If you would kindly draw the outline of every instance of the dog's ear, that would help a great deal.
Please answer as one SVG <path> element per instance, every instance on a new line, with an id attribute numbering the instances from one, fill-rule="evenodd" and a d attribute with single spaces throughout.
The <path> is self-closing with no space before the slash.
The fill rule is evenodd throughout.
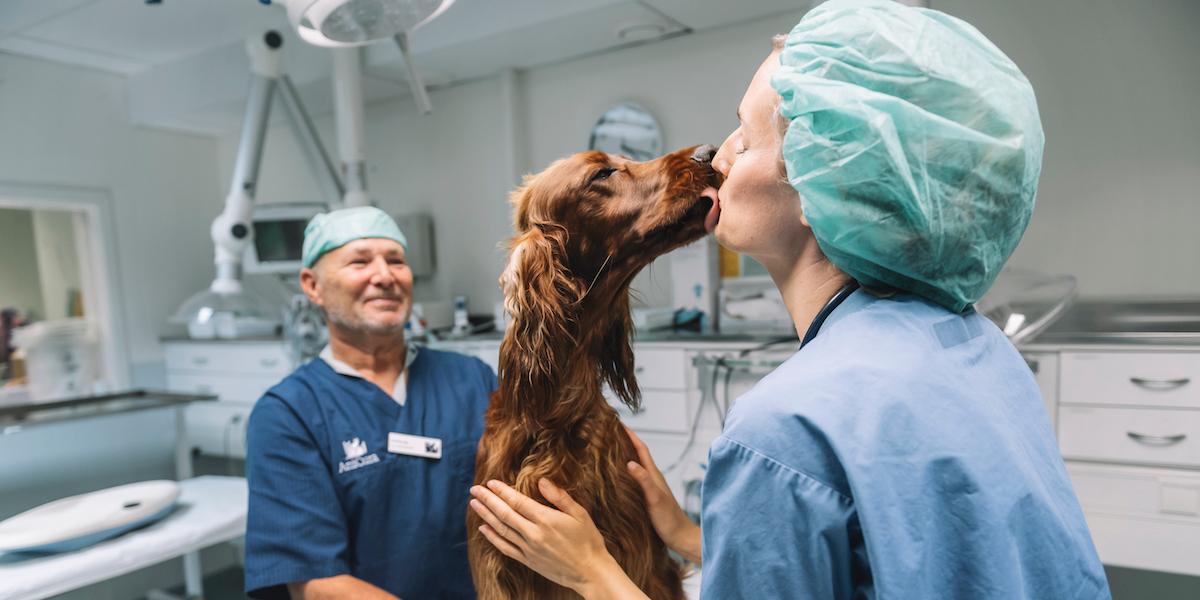
<path id="1" fill-rule="evenodd" d="M 603 380 L 622 403 L 635 412 L 640 408 L 641 395 L 635 372 L 634 358 L 630 342 L 630 335 L 633 330 L 628 294 L 624 293 L 617 296 L 607 314 L 609 321 L 603 328 L 601 359 L 601 375 Z"/>
<path id="2" fill-rule="evenodd" d="M 574 349 L 576 342 L 578 300 L 581 292 L 577 283 L 569 277 L 564 263 L 566 232 L 561 226 L 538 223 L 513 238 L 508 263 L 499 280 L 505 297 L 505 308 L 512 317 L 511 330 L 503 342 L 500 355 L 500 380 L 508 397 L 531 409 L 521 412 L 526 415 L 537 415 L 548 420 L 556 418 L 556 408 L 563 410 L 557 403 L 558 385 L 568 353 Z"/>

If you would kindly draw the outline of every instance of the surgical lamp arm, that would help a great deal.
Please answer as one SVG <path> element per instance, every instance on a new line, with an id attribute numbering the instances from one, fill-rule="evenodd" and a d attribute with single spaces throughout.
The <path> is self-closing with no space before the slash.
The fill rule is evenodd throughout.
<path id="1" fill-rule="evenodd" d="M 268 31 L 263 35 L 248 39 L 246 45 L 252 72 L 251 84 L 231 184 L 222 213 L 213 221 L 210 231 L 214 245 L 216 275 L 210 289 L 219 293 L 235 293 L 241 290 L 242 264 L 245 251 L 253 239 L 251 217 L 272 97 L 277 88 L 280 92 L 291 126 L 321 187 L 334 206 L 342 200 L 343 186 L 332 163 L 320 143 L 319 138 L 290 80 L 283 72 L 281 50 L 283 38 L 278 32 Z"/>
<path id="2" fill-rule="evenodd" d="M 240 283 L 243 254 L 252 239 L 250 219 L 265 135 L 268 112 L 275 85 L 274 79 L 256 72 L 252 77 L 249 96 L 230 190 L 226 198 L 224 210 L 214 220 L 211 227 L 211 234 L 215 249 L 216 277 L 211 286 L 213 291 L 220 293 L 235 293 L 241 289 Z"/>

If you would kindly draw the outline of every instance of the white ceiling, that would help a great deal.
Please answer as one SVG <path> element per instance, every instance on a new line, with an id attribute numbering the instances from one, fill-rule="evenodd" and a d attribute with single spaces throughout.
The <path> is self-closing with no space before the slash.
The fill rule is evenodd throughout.
<path id="1" fill-rule="evenodd" d="M 273 28 L 285 34 L 285 65 L 311 112 L 319 115 L 331 106 L 329 51 L 306 45 L 289 31 L 283 9 L 253 0 L 166 0 L 149 6 L 142 0 L 0 0 L 0 51 L 100 69 L 128 77 L 130 121 L 138 124 L 201 133 L 217 133 L 238 128 L 246 93 L 248 63 L 242 46 L 245 38 Z M 699 31 L 797 9 L 809 4 L 802 0 L 756 0 L 752 3 L 729 0 L 458 0 L 447 12 L 412 35 L 413 55 L 427 83 L 434 87 L 492 74 L 507 68 L 526 68 Z M 365 50 L 366 95 L 369 101 L 407 94 L 406 77 L 395 45 L 382 41 Z M 617 32 L 630 26 L 652 26 L 663 32 L 651 40 L 622 39 Z"/>

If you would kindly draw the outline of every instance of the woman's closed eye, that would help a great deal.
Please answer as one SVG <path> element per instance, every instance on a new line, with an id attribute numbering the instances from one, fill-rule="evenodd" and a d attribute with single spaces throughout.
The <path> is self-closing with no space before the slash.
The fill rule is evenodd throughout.
<path id="1" fill-rule="evenodd" d="M 615 168 L 605 168 L 596 172 L 589 180 L 589 184 L 606 179 L 618 170 Z"/>

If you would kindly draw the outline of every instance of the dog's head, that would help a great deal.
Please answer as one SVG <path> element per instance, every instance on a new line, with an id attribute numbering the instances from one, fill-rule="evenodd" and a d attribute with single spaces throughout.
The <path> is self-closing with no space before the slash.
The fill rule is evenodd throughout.
<path id="1" fill-rule="evenodd" d="M 712 146 L 686 148 L 644 163 L 595 151 L 579 153 L 556 162 L 539 174 L 529 176 L 511 196 L 516 234 L 511 240 L 508 264 L 500 279 L 507 309 L 514 319 L 510 336 L 520 347 L 505 352 L 502 361 L 511 353 L 511 367 L 550 381 L 566 353 L 582 347 L 600 360 L 603 378 L 625 403 L 637 406 L 638 392 L 628 342 L 629 328 L 628 287 L 634 276 L 657 256 L 702 237 L 720 177 L 711 165 Z"/>

